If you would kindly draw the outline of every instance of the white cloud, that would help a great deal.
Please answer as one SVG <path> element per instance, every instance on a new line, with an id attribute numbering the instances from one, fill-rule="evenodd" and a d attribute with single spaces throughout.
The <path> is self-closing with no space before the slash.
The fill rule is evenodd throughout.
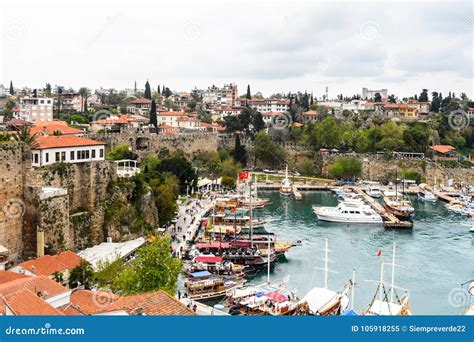
<path id="1" fill-rule="evenodd" d="M 9 32 L 8 28 L 21 27 L 20 34 L 12 37 L 3 35 L 1 82 L 6 84 L 12 79 L 15 85 L 38 87 L 48 82 L 77 88 L 81 86 L 132 87 L 135 80 L 142 84 L 148 78 L 153 85 L 164 84 L 177 91 L 227 82 L 238 82 L 241 93 L 249 82 L 254 91 L 260 90 L 268 95 L 274 92 L 306 89 L 320 94 L 327 84 L 334 93 L 354 94 L 364 87 L 386 87 L 401 97 L 412 94 L 426 87 L 439 90 L 472 93 L 472 5 L 468 3 L 350 3 L 233 3 L 229 4 L 215 3 L 131 3 L 116 4 L 78 3 L 72 6 L 58 2 L 53 4 L 3 5 L 3 32 Z"/>

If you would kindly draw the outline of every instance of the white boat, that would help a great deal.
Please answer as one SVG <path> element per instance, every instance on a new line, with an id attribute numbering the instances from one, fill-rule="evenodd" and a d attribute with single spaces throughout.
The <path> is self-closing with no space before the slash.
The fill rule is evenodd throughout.
<path id="1" fill-rule="evenodd" d="M 285 196 L 290 196 L 292 193 L 292 184 L 288 177 L 288 165 L 286 165 L 285 176 L 286 177 L 282 180 L 279 192 L 280 192 L 280 195 Z"/>
<path id="2" fill-rule="evenodd" d="M 466 215 L 465 206 L 463 204 L 455 202 L 451 202 L 445 205 L 445 207 L 450 211 L 456 214 Z"/>
<path id="3" fill-rule="evenodd" d="M 368 195 L 374 198 L 378 198 L 382 197 L 382 193 L 379 186 L 373 185 L 375 186 L 369 186 L 368 190 L 366 192 Z"/>
<path id="4" fill-rule="evenodd" d="M 409 295 L 407 290 L 394 285 L 395 275 L 395 257 L 396 245 L 394 241 L 393 246 L 392 262 L 391 265 L 392 270 L 391 275 L 391 283 L 387 285 L 384 281 L 384 265 L 383 259 L 381 259 L 380 280 L 374 282 L 378 283 L 377 289 L 372 301 L 369 305 L 365 315 L 390 316 L 399 316 L 412 315 L 412 312 L 409 306 Z M 401 297 L 398 296 L 396 289 L 405 290 L 405 294 Z"/>
<path id="5" fill-rule="evenodd" d="M 385 208 L 400 219 L 405 220 L 411 220 L 414 214 L 414 209 L 408 197 L 405 197 L 397 192 L 389 191 L 385 191 L 383 194 L 383 204 Z"/>
<path id="6" fill-rule="evenodd" d="M 418 199 L 425 202 L 431 202 L 433 203 L 437 201 L 438 199 L 436 195 L 435 195 L 431 192 L 427 190 L 423 190 L 425 191 L 418 192 Z"/>
<path id="7" fill-rule="evenodd" d="M 358 201 L 349 202 L 345 201 L 340 203 L 337 207 L 323 207 L 313 206 L 313 210 L 317 216 L 319 220 L 340 223 L 375 223 L 379 224 L 382 223 L 382 217 L 373 209 L 369 206 Z"/>
<path id="8" fill-rule="evenodd" d="M 324 287 L 314 287 L 302 298 L 301 302 L 307 304 L 309 309 L 309 314 L 314 315 L 339 315 L 349 307 L 349 300 L 348 293 L 353 285 L 352 281 L 349 286 L 345 286 L 343 290 L 339 292 L 328 289 L 328 272 L 335 272 L 329 270 L 328 264 L 329 262 L 328 255 L 329 251 L 328 246 L 328 240 L 325 238 L 325 250 L 324 248 L 325 256 L 324 261 L 325 263 L 324 268 L 316 268 L 324 271 Z"/>

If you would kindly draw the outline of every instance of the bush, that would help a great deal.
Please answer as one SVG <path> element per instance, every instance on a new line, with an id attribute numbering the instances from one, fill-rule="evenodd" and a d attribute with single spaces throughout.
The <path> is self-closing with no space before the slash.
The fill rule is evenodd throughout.
<path id="1" fill-rule="evenodd" d="M 128 145 L 118 145 L 113 149 L 109 152 L 107 153 L 107 157 L 112 160 L 135 159 L 137 158 L 136 154 L 132 151 L 130 149 Z"/>
<path id="2" fill-rule="evenodd" d="M 362 162 L 358 158 L 354 157 L 340 157 L 333 163 L 329 167 L 329 172 L 332 177 L 339 179 L 352 179 L 360 176 L 362 172 Z"/>

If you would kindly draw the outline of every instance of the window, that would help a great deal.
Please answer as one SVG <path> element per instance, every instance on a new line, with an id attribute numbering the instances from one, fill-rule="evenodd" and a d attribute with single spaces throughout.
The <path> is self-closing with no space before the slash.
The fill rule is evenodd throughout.
<path id="1" fill-rule="evenodd" d="M 92 154 L 91 158 L 94 158 L 92 159 L 96 158 L 96 151 L 94 148 L 92 151 L 91 149 L 91 154 Z"/>
<path id="2" fill-rule="evenodd" d="M 55 155 L 55 162 L 59 162 L 60 160 L 60 152 L 56 152 Z"/>
<path id="3" fill-rule="evenodd" d="M 37 164 L 38 163 L 39 157 L 37 153 L 35 153 L 34 156 L 34 163 Z"/>
<path id="4" fill-rule="evenodd" d="M 44 104 L 44 100 L 40 100 L 40 104 Z"/>
<path id="5" fill-rule="evenodd" d="M 66 157 L 66 152 L 64 151 L 62 152 L 61 153 L 61 161 L 65 161 Z"/>
<path id="6" fill-rule="evenodd" d="M 75 151 L 70 151 L 70 160 L 74 160 L 75 158 Z"/>
<path id="7" fill-rule="evenodd" d="M 87 150 L 83 152 L 85 152 L 85 158 L 88 159 L 90 158 L 90 152 L 91 151 Z"/>
<path id="8" fill-rule="evenodd" d="M 47 151 L 45 154 L 45 162 L 48 163 L 49 161 L 49 154 Z"/>
<path id="9" fill-rule="evenodd" d="M 102 149 L 100 149 L 100 158 L 103 158 L 104 156 L 104 150 Z"/>
<path id="10" fill-rule="evenodd" d="M 51 104 L 51 100 L 47 100 L 47 104 Z"/>

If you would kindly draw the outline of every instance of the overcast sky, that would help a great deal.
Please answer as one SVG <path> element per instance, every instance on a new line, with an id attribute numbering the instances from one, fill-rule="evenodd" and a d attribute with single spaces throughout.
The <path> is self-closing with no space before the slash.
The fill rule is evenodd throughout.
<path id="1" fill-rule="evenodd" d="M 0 83 L 7 85 L 13 80 L 15 87 L 43 87 L 46 82 L 77 88 L 87 86 L 93 89 L 99 87 L 133 88 L 135 79 L 141 88 L 148 78 L 153 88 L 162 83 L 174 90 L 188 91 L 192 88 L 236 82 L 241 94 L 250 83 L 253 92 L 260 91 L 266 96 L 276 92 L 306 90 L 320 96 L 328 85 L 330 98 L 340 93 L 348 95 L 361 92 L 362 86 L 374 89 L 385 88 L 401 97 L 420 92 L 421 88 L 442 91 L 464 92 L 473 97 L 473 6 L 470 1 L 462 3 L 430 2 L 415 3 L 403 2 L 394 4 L 367 2 L 336 3 L 314 2 L 267 2 L 258 4 L 242 1 L 229 3 L 202 1 L 174 4 L 124 1 L 120 4 L 86 0 L 75 4 L 27 2 L 0 5 L 2 26 Z"/>

